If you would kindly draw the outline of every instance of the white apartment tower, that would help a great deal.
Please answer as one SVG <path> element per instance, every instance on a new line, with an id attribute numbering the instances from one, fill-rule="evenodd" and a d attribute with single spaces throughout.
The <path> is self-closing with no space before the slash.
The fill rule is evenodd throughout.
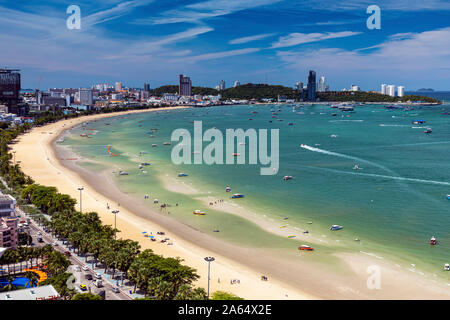
<path id="1" fill-rule="evenodd" d="M 398 98 L 399 97 L 403 97 L 404 95 L 404 91 L 405 87 L 403 86 L 398 86 L 397 91 Z"/>
<path id="2" fill-rule="evenodd" d="M 395 95 L 395 85 L 388 85 L 386 88 L 386 94 L 388 94 L 390 96 L 394 97 Z"/>
<path id="3" fill-rule="evenodd" d="M 386 84 L 382 84 L 381 87 L 381 94 L 387 94 L 386 91 L 387 84 L 386 86 Z"/>

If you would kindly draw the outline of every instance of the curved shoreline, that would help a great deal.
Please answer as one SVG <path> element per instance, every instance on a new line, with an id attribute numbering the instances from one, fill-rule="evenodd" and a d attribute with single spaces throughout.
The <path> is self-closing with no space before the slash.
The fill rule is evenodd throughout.
<path id="1" fill-rule="evenodd" d="M 76 199 L 80 198 L 76 187 L 82 185 L 86 188 L 83 194 L 83 209 L 97 212 L 104 223 L 113 224 L 113 218 L 106 208 L 106 203 L 115 203 L 109 199 L 120 199 L 121 206 L 118 221 L 119 236 L 139 241 L 143 249 L 150 248 L 159 254 L 166 256 L 178 256 L 184 259 L 186 264 L 197 269 L 200 276 L 199 285 L 206 287 L 205 271 L 206 267 L 203 257 L 213 254 L 217 259 L 212 266 L 211 291 L 220 290 L 230 291 L 247 299 L 313 299 L 318 297 L 330 299 L 341 299 L 406 298 L 417 291 L 402 287 L 411 281 L 409 275 L 400 283 L 400 287 L 390 293 L 364 292 L 365 280 L 363 273 L 368 265 L 373 264 L 375 258 L 359 256 L 341 259 L 346 262 L 353 261 L 348 269 L 357 270 L 353 276 L 332 274 L 327 270 L 307 261 L 295 263 L 275 259 L 253 249 L 240 248 L 209 236 L 175 220 L 154 212 L 147 207 L 141 206 L 121 192 L 112 184 L 102 183 L 98 176 L 94 176 L 71 163 L 65 164 L 60 161 L 57 153 L 53 148 L 53 144 L 64 131 L 83 122 L 103 118 L 125 115 L 130 113 L 168 110 L 163 108 L 156 109 L 89 116 L 66 120 L 33 129 L 29 134 L 19 137 L 19 143 L 13 147 L 17 151 L 16 157 L 21 163 L 22 170 L 40 184 L 56 186 L 60 192 L 67 193 Z M 143 230 L 152 232 L 169 230 L 168 235 L 174 243 L 174 247 L 151 242 L 142 236 Z M 437 297 L 427 291 L 412 298 L 438 298 L 443 293 L 440 289 Z M 239 279 L 242 284 L 231 286 L 228 279 Z M 261 272 L 269 276 L 270 281 L 265 282 L 260 281 Z M 450 298 L 444 294 L 442 298 Z M 420 286 L 418 292 L 424 289 Z M 327 273 L 326 280 L 323 273 Z M 215 281 L 219 277 L 221 282 Z M 398 297 L 402 293 L 407 295 Z"/>

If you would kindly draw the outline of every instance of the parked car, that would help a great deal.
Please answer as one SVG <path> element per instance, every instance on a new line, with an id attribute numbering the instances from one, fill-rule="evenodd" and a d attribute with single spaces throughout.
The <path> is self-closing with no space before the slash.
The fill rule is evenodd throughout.
<path id="1" fill-rule="evenodd" d="M 37 240 L 39 243 L 43 243 L 44 242 L 42 238 L 43 237 L 38 237 Z"/>
<path id="2" fill-rule="evenodd" d="M 102 280 L 96 279 L 98 280 L 93 281 L 93 284 L 98 288 L 103 287 Z"/>
<path id="3" fill-rule="evenodd" d="M 82 291 L 86 291 L 87 290 L 87 286 L 84 284 L 80 284 L 80 288 Z"/>
<path id="4" fill-rule="evenodd" d="M 89 270 L 88 266 L 84 265 L 82 268 L 83 271 L 88 271 Z"/>
<path id="5" fill-rule="evenodd" d="M 55 242 L 53 242 L 53 246 L 58 246 L 58 244 L 55 240 Z"/>
<path id="6" fill-rule="evenodd" d="M 92 280 L 93 278 L 91 274 L 86 274 L 85 277 L 86 280 Z"/>
<path id="7" fill-rule="evenodd" d="M 114 293 L 120 293 L 120 289 L 117 287 L 113 287 L 112 290 Z"/>
<path id="8" fill-rule="evenodd" d="M 102 278 L 101 274 L 97 273 L 95 275 L 96 280 L 97 279 L 102 279 Z"/>

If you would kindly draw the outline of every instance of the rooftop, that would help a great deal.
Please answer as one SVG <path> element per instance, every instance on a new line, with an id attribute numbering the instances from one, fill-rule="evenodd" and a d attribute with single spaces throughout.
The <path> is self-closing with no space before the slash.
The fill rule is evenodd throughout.
<path id="1" fill-rule="evenodd" d="M 0 301 L 5 300 L 10 300 L 8 301 L 17 300 L 54 300 L 59 299 L 59 295 L 52 285 L 48 285 L 44 286 L 30 288 L 0 293 Z"/>

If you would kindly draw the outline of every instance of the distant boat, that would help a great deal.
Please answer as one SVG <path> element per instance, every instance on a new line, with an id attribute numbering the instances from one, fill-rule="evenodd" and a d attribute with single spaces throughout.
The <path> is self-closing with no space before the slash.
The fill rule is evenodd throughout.
<path id="1" fill-rule="evenodd" d="M 152 147 L 157 147 L 157 144 L 152 144 Z"/>
<path id="2" fill-rule="evenodd" d="M 300 250 L 307 251 L 312 251 L 315 250 L 311 247 L 307 245 L 301 245 L 297 248 Z"/>
<path id="3" fill-rule="evenodd" d="M 359 170 L 360 169 L 358 165 L 355 165 L 353 168 L 353 170 Z"/>
<path id="4" fill-rule="evenodd" d="M 186 177 L 189 175 L 185 173 L 180 173 L 179 172 L 178 177 Z"/>
<path id="5" fill-rule="evenodd" d="M 447 199 L 450 200 L 450 193 L 448 196 L 447 194 Z"/>
<path id="6" fill-rule="evenodd" d="M 431 128 L 426 128 L 428 129 L 423 132 L 427 134 L 431 133 L 432 133 L 432 132 Z"/>
<path id="7" fill-rule="evenodd" d="M 283 179 L 285 181 L 293 179 L 293 176 L 284 176 Z"/>
<path id="8" fill-rule="evenodd" d="M 226 192 L 230 192 L 231 191 L 231 187 L 228 187 L 228 185 L 225 189 Z"/>
<path id="9" fill-rule="evenodd" d="M 244 195 L 242 194 L 234 194 L 231 198 L 235 199 L 240 198 L 244 198 Z"/>
<path id="10" fill-rule="evenodd" d="M 121 172 L 120 170 L 119 175 L 128 175 L 128 172 L 122 171 Z"/>
<path id="11" fill-rule="evenodd" d="M 433 236 L 430 240 L 430 245 L 436 245 L 437 243 L 437 241 L 435 237 Z"/>
<path id="12" fill-rule="evenodd" d="M 165 142 L 162 144 L 167 145 L 171 145 L 171 143 L 169 142 Z"/>
<path id="13" fill-rule="evenodd" d="M 193 214 L 198 215 L 205 215 L 205 212 L 204 212 L 200 210 L 194 210 Z"/>
<path id="14" fill-rule="evenodd" d="M 291 122 L 287 124 L 291 126 L 295 124 Z"/>
<path id="15" fill-rule="evenodd" d="M 446 271 L 450 271 L 450 264 L 446 263 L 444 266 L 444 270 Z"/>
<path id="16" fill-rule="evenodd" d="M 340 230 L 344 227 L 343 226 L 337 225 L 332 225 L 330 228 L 330 230 L 335 231 Z"/>
<path id="17" fill-rule="evenodd" d="M 423 124 L 426 122 L 423 120 L 415 120 L 411 122 L 413 123 L 411 124 Z"/>

